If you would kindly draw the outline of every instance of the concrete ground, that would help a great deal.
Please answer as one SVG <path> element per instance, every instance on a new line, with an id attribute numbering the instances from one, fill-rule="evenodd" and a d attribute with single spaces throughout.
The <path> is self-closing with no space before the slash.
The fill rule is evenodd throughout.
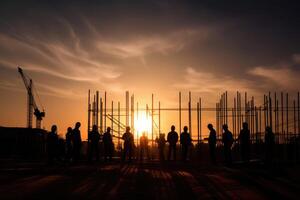
<path id="1" fill-rule="evenodd" d="M 42 163 L 32 162 L 23 162 L 11 164 L 1 161 L 0 176 L 0 199 L 50 199 L 54 200 L 59 199 L 170 199 L 283 199 L 298 199 L 300 194 L 300 185 L 299 166 L 290 167 L 266 166 L 258 163 L 245 165 L 237 163 L 230 167 L 226 167 L 222 165 L 213 166 L 209 164 L 197 164 L 174 162 L 165 163 L 163 164 L 157 161 L 125 163 L 121 164 L 116 161 L 109 163 L 95 163 L 91 164 L 81 163 L 74 165 L 61 165 L 48 166 Z"/>

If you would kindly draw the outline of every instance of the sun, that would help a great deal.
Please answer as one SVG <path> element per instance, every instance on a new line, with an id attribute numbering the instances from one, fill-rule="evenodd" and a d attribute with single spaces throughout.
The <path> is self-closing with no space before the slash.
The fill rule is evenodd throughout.
<path id="1" fill-rule="evenodd" d="M 135 128 L 137 132 L 137 133 L 142 134 L 143 132 L 150 133 L 151 129 L 151 117 L 146 115 L 146 113 L 145 112 L 141 112 L 137 115 L 139 116 L 136 116 L 135 121 Z"/>

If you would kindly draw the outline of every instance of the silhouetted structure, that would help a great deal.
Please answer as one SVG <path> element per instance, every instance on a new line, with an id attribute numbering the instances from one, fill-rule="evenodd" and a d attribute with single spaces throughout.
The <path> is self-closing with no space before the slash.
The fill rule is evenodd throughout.
<path id="1" fill-rule="evenodd" d="M 232 133 L 228 130 L 228 128 L 227 124 L 224 124 L 223 127 L 224 133 L 223 131 L 222 140 L 224 147 L 224 152 L 225 160 L 226 164 L 232 164 L 232 160 L 231 149 L 233 142 L 233 137 Z"/>
<path id="2" fill-rule="evenodd" d="M 47 139 L 47 144 L 48 160 L 49 164 L 52 164 L 54 160 L 54 159 L 58 159 L 58 143 L 57 126 L 55 125 L 54 124 L 51 128 L 51 132 L 48 134 Z"/>
<path id="3" fill-rule="evenodd" d="M 67 132 L 65 135 L 65 140 L 66 148 L 65 159 L 66 161 L 70 161 L 72 157 L 73 146 L 72 141 L 72 135 L 73 131 L 71 127 L 68 127 Z"/>
<path id="4" fill-rule="evenodd" d="M 208 124 L 208 126 L 207 126 L 210 131 L 208 140 L 209 148 L 210 158 L 212 163 L 215 164 L 216 162 L 216 147 L 217 135 L 215 129 L 214 129 L 212 124 Z"/>
<path id="5" fill-rule="evenodd" d="M 122 160 L 124 161 L 126 160 L 126 156 L 128 156 L 128 160 L 131 161 L 132 159 L 133 150 L 134 146 L 134 137 L 132 133 L 130 131 L 130 127 L 128 126 L 126 127 L 126 131 L 123 135 L 122 138 L 124 141 L 124 148 Z"/>
<path id="6" fill-rule="evenodd" d="M 244 122 L 243 125 L 243 129 L 241 130 L 238 138 L 240 146 L 241 156 L 242 160 L 245 161 L 249 161 L 250 157 L 250 131 L 248 127 L 248 123 Z"/>
<path id="7" fill-rule="evenodd" d="M 73 138 L 73 159 L 74 161 L 78 161 L 80 157 L 81 152 L 82 144 L 81 134 L 79 129 L 81 125 L 80 121 L 79 123 L 78 121 L 75 125 L 75 129 L 74 127 L 72 135 L 73 135 L 73 136 L 72 140 Z"/>
<path id="8" fill-rule="evenodd" d="M 184 130 L 180 135 L 180 140 L 182 155 L 182 160 L 185 161 L 187 160 L 188 151 L 189 147 L 191 144 L 191 137 L 189 132 L 188 134 L 188 127 L 186 126 L 184 126 Z"/>
<path id="9" fill-rule="evenodd" d="M 266 128 L 265 137 L 265 160 L 267 164 L 271 164 L 273 160 L 273 152 L 275 141 L 275 137 L 273 132 L 271 128 L 272 127 L 267 126 Z"/>
<path id="10" fill-rule="evenodd" d="M 151 158 L 150 157 L 149 155 L 148 142 L 148 137 L 147 137 L 145 132 L 143 132 L 142 136 L 140 138 L 140 160 L 143 160 L 146 154 L 147 159 Z"/>
<path id="11" fill-rule="evenodd" d="M 163 133 L 159 134 L 159 138 L 156 138 L 156 141 L 158 145 L 159 153 L 159 157 L 160 161 L 164 161 L 165 159 L 165 154 L 164 156 L 165 152 L 164 154 L 166 141 L 165 138 L 165 134 L 161 134 Z"/>
<path id="12" fill-rule="evenodd" d="M 94 124 L 92 130 L 88 135 L 88 160 L 91 161 L 93 160 L 93 156 L 95 155 L 97 161 L 99 161 L 99 145 L 100 135 L 97 129 L 97 126 L 95 125 Z"/>
<path id="13" fill-rule="evenodd" d="M 175 126 L 173 124 L 171 127 L 171 131 L 168 133 L 167 140 L 168 144 L 169 143 L 168 160 L 171 160 L 172 151 L 173 153 L 173 159 L 176 160 L 176 145 L 178 141 L 178 134 L 175 130 Z"/>
<path id="14" fill-rule="evenodd" d="M 113 144 L 111 132 L 111 128 L 109 127 L 107 127 L 107 131 L 105 132 L 103 136 L 104 152 L 104 160 L 106 161 L 108 157 L 110 161 L 112 160 L 113 150 Z"/>

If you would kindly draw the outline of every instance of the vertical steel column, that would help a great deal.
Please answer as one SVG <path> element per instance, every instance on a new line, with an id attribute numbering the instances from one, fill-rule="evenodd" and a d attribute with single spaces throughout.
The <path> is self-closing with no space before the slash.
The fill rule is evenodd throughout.
<path id="1" fill-rule="evenodd" d="M 121 138 L 120 126 L 121 122 L 120 121 L 121 114 L 120 113 L 120 102 L 118 102 L 118 145 L 120 145 L 120 136 Z"/>
<path id="2" fill-rule="evenodd" d="M 226 90 L 225 95 L 225 111 L 226 123 L 228 126 L 228 95 Z"/>
<path id="3" fill-rule="evenodd" d="M 199 141 L 201 141 L 202 137 L 202 100 L 203 99 L 199 98 L 199 124 L 200 130 Z"/>
<path id="4" fill-rule="evenodd" d="M 96 91 L 96 117 L 95 121 L 96 119 L 96 125 L 99 132 L 99 91 Z"/>
<path id="5" fill-rule="evenodd" d="M 200 113 L 199 112 L 199 102 L 197 102 L 197 140 L 198 146 L 199 148 L 200 140 L 200 132 L 199 117 Z"/>
<path id="6" fill-rule="evenodd" d="M 296 103 L 294 99 L 293 102 L 293 107 L 294 121 L 294 136 L 296 136 Z"/>
<path id="7" fill-rule="evenodd" d="M 269 107 L 269 117 L 270 119 L 269 120 L 271 129 L 274 130 L 273 127 L 272 111 L 272 101 L 270 91 L 268 96 L 269 102 L 268 100 L 269 104 L 268 103 Z"/>
<path id="8" fill-rule="evenodd" d="M 106 125 L 107 111 L 107 94 L 105 90 L 104 99 L 104 131 L 106 131 Z"/>
<path id="9" fill-rule="evenodd" d="M 126 91 L 125 95 L 126 101 L 126 106 L 125 111 L 126 109 L 125 115 L 126 119 L 125 123 L 127 128 L 129 125 L 129 91 Z"/>
<path id="10" fill-rule="evenodd" d="M 161 104 L 159 100 L 159 105 L 157 106 L 159 106 L 158 110 L 159 108 L 159 114 L 158 112 L 159 118 L 158 122 L 159 124 L 159 135 L 161 132 Z"/>
<path id="11" fill-rule="evenodd" d="M 87 129 L 87 133 L 89 133 L 90 129 L 90 113 L 91 109 L 90 98 L 90 90 L 88 90 L 88 118 L 87 125 L 88 123 Z"/>
<path id="12" fill-rule="evenodd" d="M 131 97 L 131 114 L 130 112 L 131 116 L 131 121 L 130 119 L 131 123 L 131 129 L 134 135 L 135 128 L 134 127 L 134 93 Z"/>
<path id="13" fill-rule="evenodd" d="M 138 123 L 139 115 L 139 105 L 137 101 L 136 108 L 136 117 Z M 138 145 L 138 141 L 139 143 L 138 137 L 139 139 L 139 130 L 136 130 L 137 136 L 137 147 Z"/>
<path id="14" fill-rule="evenodd" d="M 281 138 L 284 138 L 284 134 L 285 136 L 284 131 L 284 108 L 283 107 L 284 105 L 283 92 L 281 92 Z"/>
<path id="15" fill-rule="evenodd" d="M 154 120 L 154 96 L 152 93 L 152 98 L 151 113 L 151 130 L 152 144 L 152 150 L 154 146 L 154 128 L 153 124 Z"/>
<path id="16" fill-rule="evenodd" d="M 300 102 L 299 99 L 300 101 L 299 96 L 299 91 L 297 94 L 297 108 L 298 120 L 297 118 L 298 122 L 298 137 L 300 134 L 300 112 L 298 111 L 300 111 L 299 107 L 300 105 L 299 106 Z"/>
<path id="17" fill-rule="evenodd" d="M 114 132 L 114 126 L 113 128 L 114 124 L 114 103 L 112 100 L 111 105 L 111 126 L 112 136 Z"/>
<path id="18" fill-rule="evenodd" d="M 286 135 L 288 141 L 289 138 L 289 108 L 288 101 L 289 103 L 288 96 L 288 92 L 286 95 L 286 130 L 287 134 Z"/>
<path id="19" fill-rule="evenodd" d="M 192 125 L 191 110 L 191 92 L 189 92 L 189 99 L 188 108 L 188 112 L 189 126 L 190 137 L 192 138 Z"/>
<path id="20" fill-rule="evenodd" d="M 179 92 L 179 133 L 181 130 L 181 92 Z"/>
<path id="21" fill-rule="evenodd" d="M 102 135 L 103 131 L 103 100 L 101 96 L 100 101 L 100 132 Z"/>

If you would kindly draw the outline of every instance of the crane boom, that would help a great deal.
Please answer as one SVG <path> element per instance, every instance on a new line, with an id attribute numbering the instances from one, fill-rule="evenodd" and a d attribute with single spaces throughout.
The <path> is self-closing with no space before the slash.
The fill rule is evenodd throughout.
<path id="1" fill-rule="evenodd" d="M 45 112 L 43 111 L 41 112 L 36 103 L 32 90 L 33 86 L 33 82 L 32 79 L 30 79 L 28 80 L 23 72 L 22 68 L 18 67 L 18 71 L 20 74 L 23 80 L 25 86 L 27 90 L 27 96 L 28 100 L 27 107 L 27 126 L 28 128 L 32 128 L 32 122 L 33 114 L 35 115 L 36 119 L 36 128 L 41 128 L 41 122 L 43 118 L 44 116 L 45 118 Z"/>

